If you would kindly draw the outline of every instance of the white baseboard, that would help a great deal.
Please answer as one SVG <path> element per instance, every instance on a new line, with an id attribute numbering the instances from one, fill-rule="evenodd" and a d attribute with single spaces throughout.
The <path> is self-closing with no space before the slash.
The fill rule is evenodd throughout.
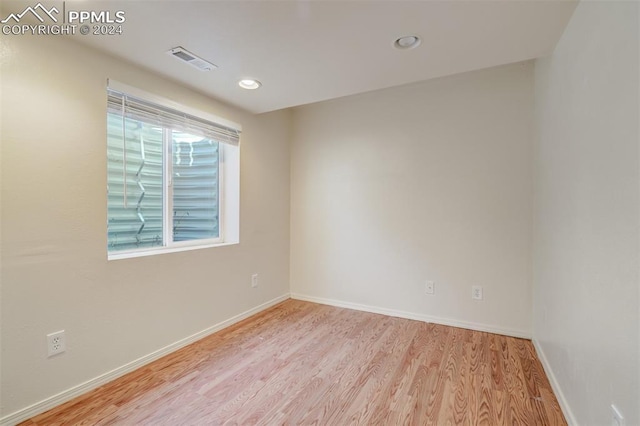
<path id="1" fill-rule="evenodd" d="M 0 419 L 0 426 L 12 426 L 57 406 L 126 374 L 205 337 L 232 325 L 281 302 L 290 298 L 289 293 L 278 297 L 201 331 L 162 348 L 156 351 L 87 381 L 25 408 L 8 415 Z"/>
<path id="2" fill-rule="evenodd" d="M 403 311 L 336 300 L 304 295 L 295 293 L 291 293 L 291 298 L 306 301 L 368 312 L 386 315 L 396 317 L 421 321 L 485 332 L 527 339 L 531 339 L 531 335 L 530 331 L 511 329 L 496 326 L 469 322 L 426 315 L 422 314 Z"/>
<path id="3" fill-rule="evenodd" d="M 534 347 L 552 387 L 554 393 L 559 403 L 561 409 L 569 426 L 578 426 L 578 423 L 558 382 L 557 379 L 539 342 L 534 338 L 532 340 Z"/>

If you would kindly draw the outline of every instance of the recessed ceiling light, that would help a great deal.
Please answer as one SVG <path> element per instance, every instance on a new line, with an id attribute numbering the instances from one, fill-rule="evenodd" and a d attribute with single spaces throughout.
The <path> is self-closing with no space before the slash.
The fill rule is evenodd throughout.
<path id="1" fill-rule="evenodd" d="M 261 84 L 258 80 L 250 79 L 243 79 L 238 82 L 238 85 L 242 88 L 250 90 L 254 90 L 259 88 L 260 86 L 261 88 Z"/>
<path id="2" fill-rule="evenodd" d="M 394 45 L 398 49 L 409 49 L 417 47 L 421 43 L 421 39 L 418 36 L 412 35 L 408 36 L 404 36 L 399 38 L 395 40 Z"/>

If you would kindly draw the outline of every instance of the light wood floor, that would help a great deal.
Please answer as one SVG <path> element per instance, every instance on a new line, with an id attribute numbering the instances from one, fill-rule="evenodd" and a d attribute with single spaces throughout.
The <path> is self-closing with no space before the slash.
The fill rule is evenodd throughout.
<path id="1" fill-rule="evenodd" d="M 22 424 L 27 425 L 138 425 L 255 425 L 305 424 L 328 425 L 458 425 L 562 425 L 566 423 L 530 341 L 486 333 L 396 318 L 292 300 L 288 300 L 270 309 L 198 342 Z"/>

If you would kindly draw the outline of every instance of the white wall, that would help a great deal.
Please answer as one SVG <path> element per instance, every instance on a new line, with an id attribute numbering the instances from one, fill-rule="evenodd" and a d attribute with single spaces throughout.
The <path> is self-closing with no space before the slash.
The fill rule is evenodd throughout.
<path id="1" fill-rule="evenodd" d="M 255 116 L 224 105 L 116 59 L 93 52 L 64 38 L 5 36 L 0 41 L 2 112 L 1 130 L 2 234 L 2 298 L 2 370 L 0 418 L 161 348 L 289 292 L 289 155 L 290 111 Z M 110 78 L 240 123 L 244 130 L 241 141 L 241 243 L 234 246 L 107 262 L 106 245 L 106 78 Z M 47 360 L 45 334 L 65 328 L 67 352 Z M 260 287 L 250 289 L 250 274 L 260 273 Z"/>
<path id="2" fill-rule="evenodd" d="M 537 62 L 535 69 L 536 137 L 534 171 L 535 192 L 534 203 L 534 339 L 539 351 L 546 360 L 548 372 L 556 382 L 556 389 L 571 419 L 581 425 L 611 425 L 610 403 L 615 403 L 627 418 L 627 425 L 640 425 L 639 316 L 639 157 L 638 104 L 640 69 L 638 63 L 638 2 L 581 2 L 552 56 Z"/>
<path id="3" fill-rule="evenodd" d="M 357 304 L 386 311 L 402 311 L 402 315 L 525 336 L 531 335 L 531 126 L 533 110 L 532 63 L 519 63 L 295 108 L 291 160 L 291 291 L 296 297 L 342 304 Z M 484 302 L 471 300 L 471 285 L 484 285 Z M 424 295 L 426 279 L 436 281 L 436 295 Z"/>

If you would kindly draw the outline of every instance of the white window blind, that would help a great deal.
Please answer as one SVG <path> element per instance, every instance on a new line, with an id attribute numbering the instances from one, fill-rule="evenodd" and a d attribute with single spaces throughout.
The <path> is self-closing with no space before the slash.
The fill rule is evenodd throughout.
<path id="1" fill-rule="evenodd" d="M 123 117 L 181 131 L 237 146 L 239 142 L 239 131 L 178 110 L 156 104 L 112 89 L 108 89 L 108 112 L 115 114 L 119 114 Z"/>

